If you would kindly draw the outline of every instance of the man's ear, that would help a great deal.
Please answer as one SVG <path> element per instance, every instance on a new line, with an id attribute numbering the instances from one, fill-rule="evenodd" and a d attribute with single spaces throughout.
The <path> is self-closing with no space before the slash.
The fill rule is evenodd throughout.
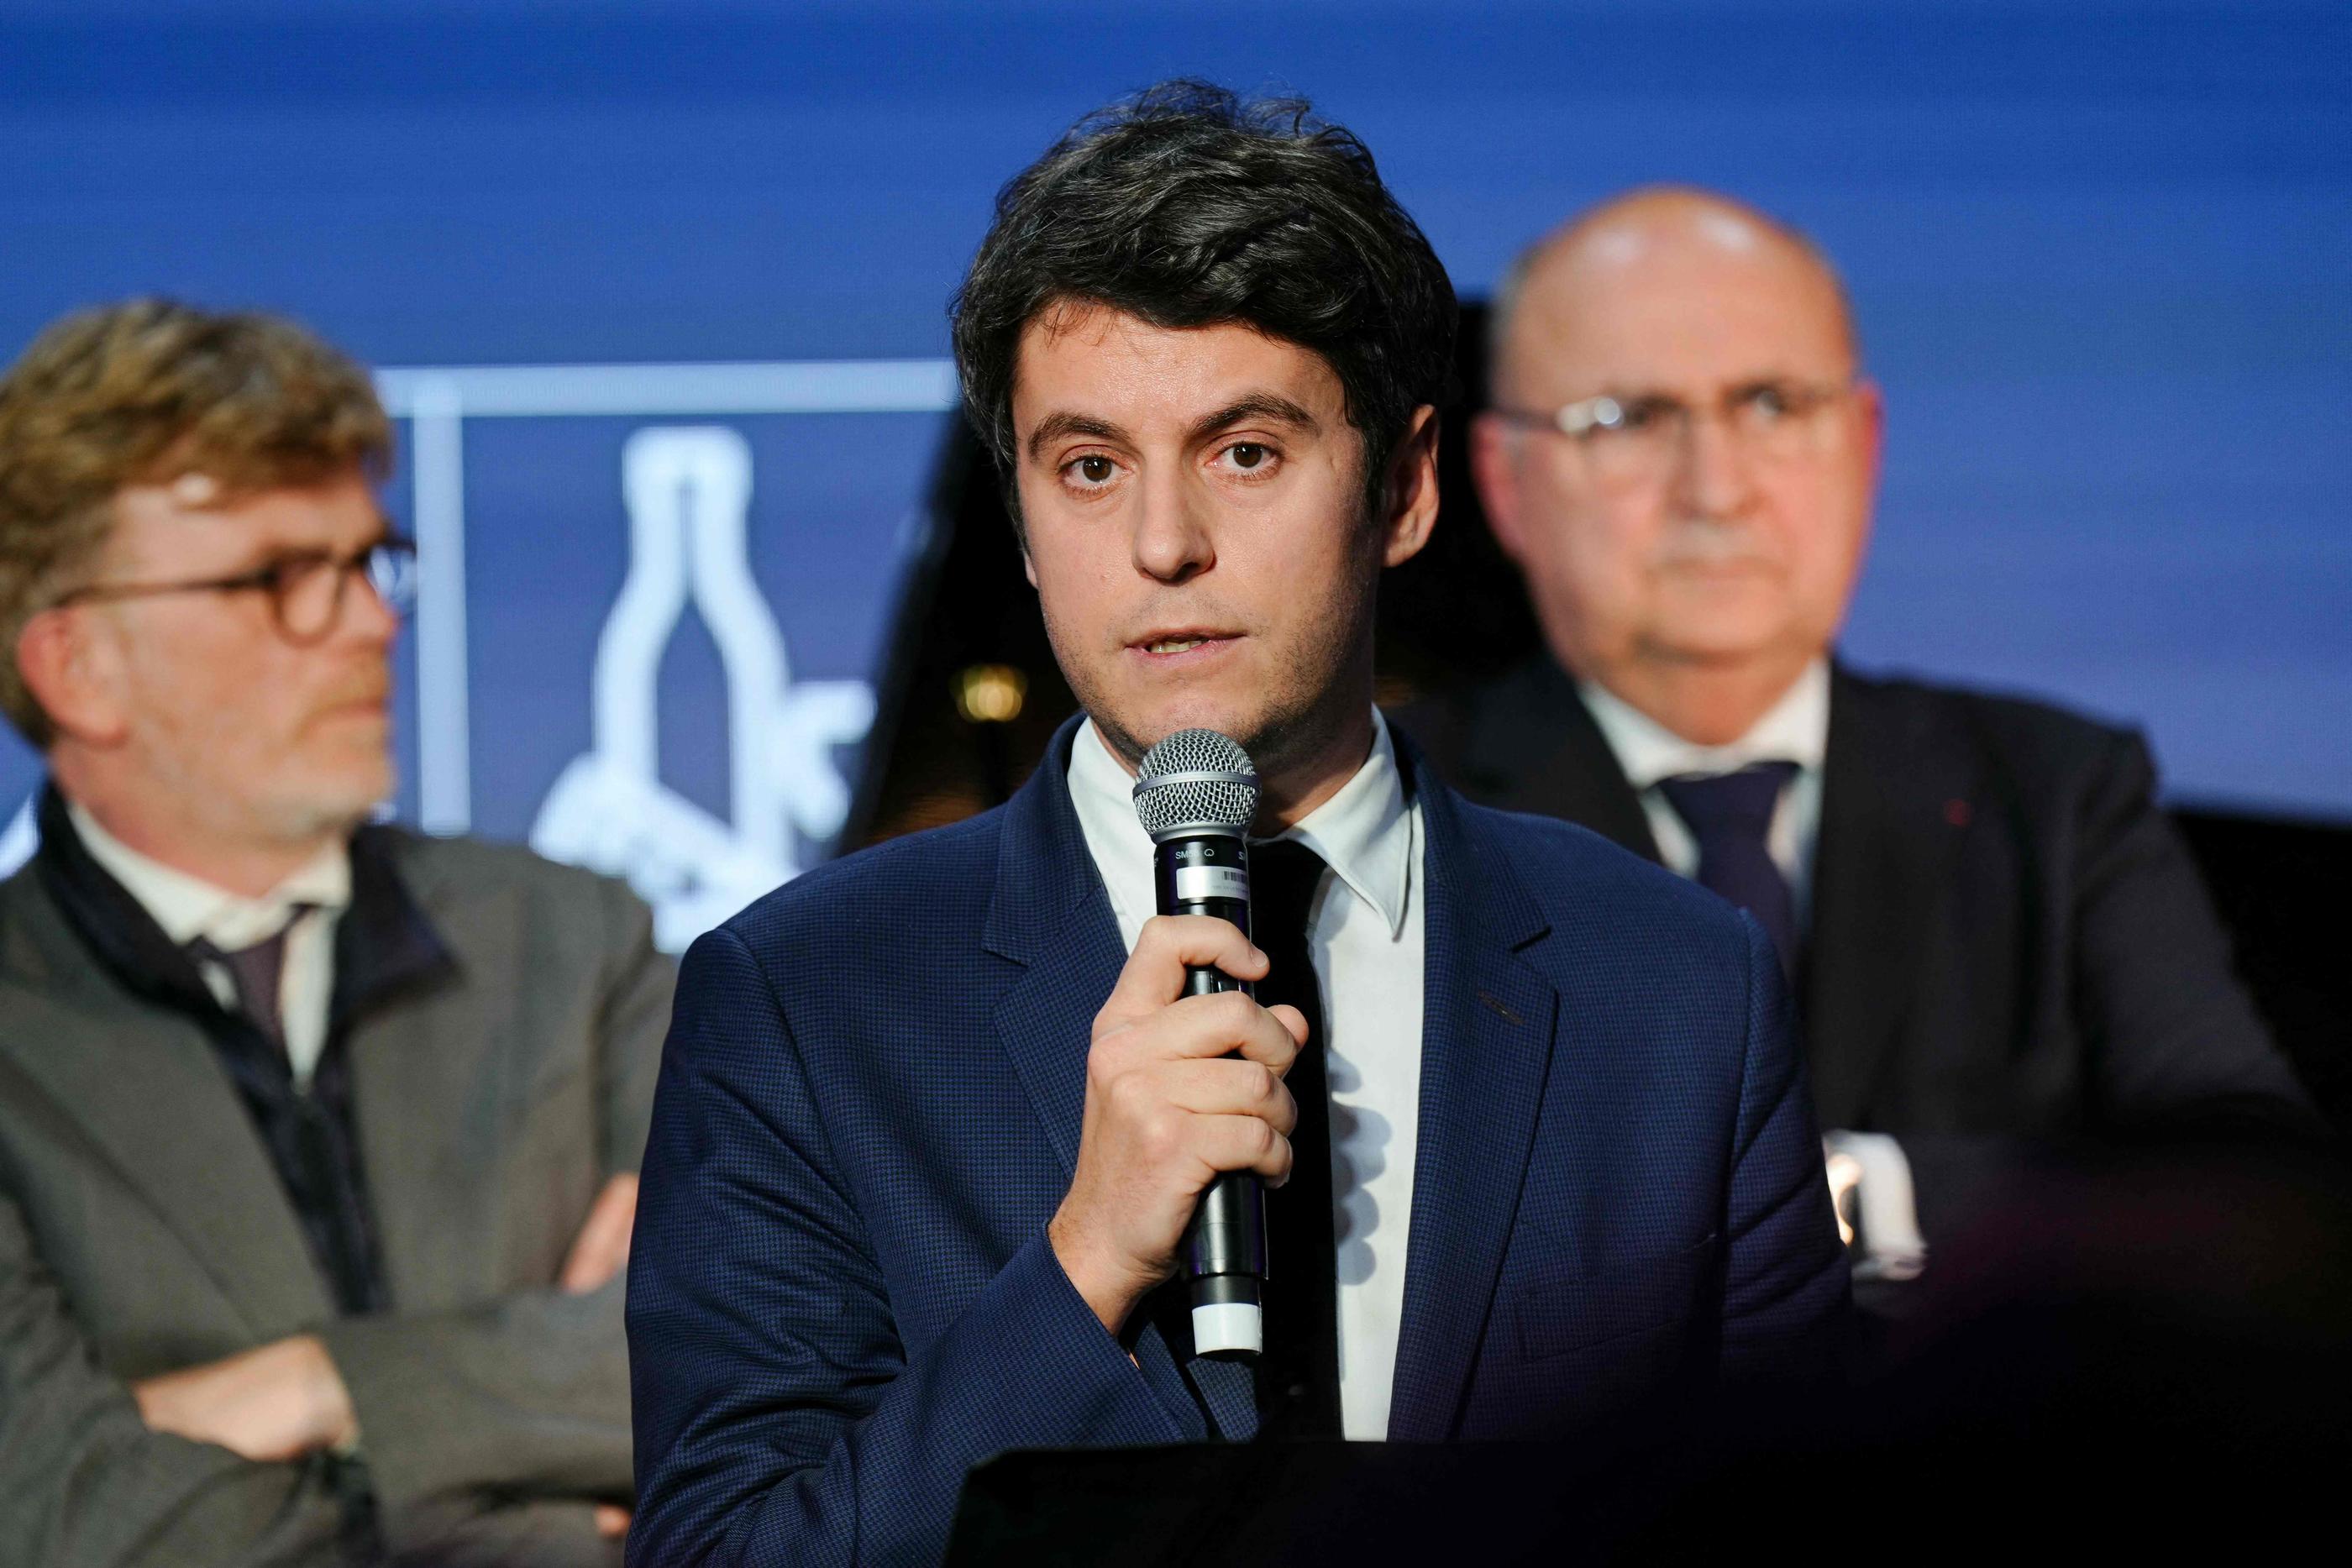
<path id="1" fill-rule="evenodd" d="M 1489 528 L 1505 553 L 1515 561 L 1524 565 L 1524 537 L 1513 449 L 1520 437 L 1502 419 L 1484 412 L 1471 421 L 1469 456 L 1473 476 Z"/>
<path id="2" fill-rule="evenodd" d="M 16 653 L 19 674 L 36 702 L 60 734 L 96 747 L 117 744 L 129 730 L 125 706 L 121 700 L 122 669 L 119 648 L 82 609 L 51 608 L 33 616 L 19 633 Z"/>
<path id="3" fill-rule="evenodd" d="M 1875 382 L 1864 377 L 1857 381 L 1853 392 L 1860 428 L 1859 438 L 1864 444 L 1867 465 L 1867 481 L 1874 499 L 1877 489 L 1882 460 L 1885 413 L 1883 391 Z"/>
<path id="4" fill-rule="evenodd" d="M 1424 404 L 1417 408 L 1390 462 L 1386 496 L 1383 566 L 1396 567 L 1421 552 L 1433 530 L 1439 509 L 1437 466 L 1439 423 L 1435 406 Z"/>

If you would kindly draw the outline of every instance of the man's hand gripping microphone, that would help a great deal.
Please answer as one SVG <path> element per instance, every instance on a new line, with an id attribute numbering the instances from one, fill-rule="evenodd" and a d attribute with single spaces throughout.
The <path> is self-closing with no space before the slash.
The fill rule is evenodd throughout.
<path id="1" fill-rule="evenodd" d="M 1141 761 L 1133 794 L 1139 817 L 1153 840 L 1158 914 L 1206 915 L 1226 920 L 1249 934 L 1251 910 L 1246 833 L 1256 814 L 1259 791 L 1255 768 L 1242 746 L 1213 729 L 1192 729 L 1171 735 L 1150 748 Z M 1188 1279 L 1195 1348 L 1202 1354 L 1255 1357 L 1263 1346 L 1262 1306 L 1267 1263 L 1263 1187 L 1248 1171 L 1220 1175 L 1202 1194 L 1185 1238 L 1181 1265 Z M 1188 969 L 1185 995 L 1254 988 L 1214 968 Z"/>

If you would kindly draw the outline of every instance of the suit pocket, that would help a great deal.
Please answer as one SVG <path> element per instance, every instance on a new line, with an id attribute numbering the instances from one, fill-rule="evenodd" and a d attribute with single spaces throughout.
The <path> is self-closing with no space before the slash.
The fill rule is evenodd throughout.
<path id="1" fill-rule="evenodd" d="M 1698 1243 L 1678 1251 L 1632 1260 L 1579 1275 L 1543 1281 L 1517 1289 L 1508 1299 L 1509 1343 L 1517 1360 L 1539 1362 L 1656 1333 L 1684 1323 L 1699 1311 L 1701 1294 L 1714 1276 L 1720 1235 L 1712 1232 Z"/>

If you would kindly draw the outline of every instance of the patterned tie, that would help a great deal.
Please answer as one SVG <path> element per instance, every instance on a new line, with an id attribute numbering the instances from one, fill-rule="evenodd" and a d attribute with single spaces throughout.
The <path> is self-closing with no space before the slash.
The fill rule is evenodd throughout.
<path id="1" fill-rule="evenodd" d="M 1782 790 L 1800 769 L 1794 762 L 1778 761 L 1754 764 L 1737 772 L 1712 776 L 1685 776 L 1663 779 L 1657 787 L 1696 839 L 1700 855 L 1696 879 L 1706 887 L 1754 915 L 1777 947 L 1784 971 L 1793 975 L 1798 947 L 1797 922 L 1790 888 L 1769 852 L 1769 831 Z"/>
<path id="2" fill-rule="evenodd" d="M 291 928 L 314 906 L 297 904 L 284 925 L 270 937 L 232 952 L 224 952 L 207 939 L 200 936 L 186 944 L 186 950 L 200 965 L 218 963 L 230 977 L 239 1012 L 260 1030 L 283 1056 L 286 1043 L 280 999 L 286 949 Z"/>
<path id="3" fill-rule="evenodd" d="M 1310 904 L 1327 868 L 1321 858 L 1304 844 L 1286 840 L 1251 846 L 1254 940 L 1270 957 L 1270 975 L 1255 988 L 1262 1004 L 1287 1003 L 1299 1009 L 1309 1025 L 1308 1041 L 1286 1078 L 1300 1113 L 1291 1138 L 1295 1161 L 1286 1185 L 1267 1194 L 1268 1260 L 1264 1351 L 1256 1370 L 1261 1437 L 1337 1437 L 1341 1432 L 1338 1354 L 1336 1249 L 1328 1083 L 1324 1056 L 1325 1015 L 1307 940 Z"/>

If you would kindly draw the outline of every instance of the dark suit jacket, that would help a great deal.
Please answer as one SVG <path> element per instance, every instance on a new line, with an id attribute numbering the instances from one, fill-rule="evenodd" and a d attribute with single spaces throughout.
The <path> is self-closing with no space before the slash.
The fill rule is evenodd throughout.
<path id="1" fill-rule="evenodd" d="M 1066 789 L 1069 726 L 1012 804 L 961 824 L 887 844 L 810 873 L 699 941 L 688 956 L 656 1100 L 628 1300 L 641 1498 L 630 1544 L 633 1563 L 921 1563 L 940 1553 L 966 1468 L 1004 1448 L 1247 1438 L 1256 1427 L 1249 1368 L 1193 1356 L 1180 1294 L 1160 1291 L 1114 1341 L 1066 1279 L 1044 1232 L 1072 1179 L 1091 1025 L 1128 956 Z M 1843 1324 L 1849 1292 L 1776 959 L 1753 921 L 1577 828 L 1469 807 L 1406 758 L 1425 821 L 1426 1022 L 1411 1248 L 1390 1435 L 1416 1440 L 1550 1435 L 1688 1387 L 1817 1368 Z"/>
<path id="2" fill-rule="evenodd" d="M 345 1317 L 208 1029 L 200 981 L 117 965 L 139 931 L 89 932 L 65 911 L 38 863 L 0 885 L 0 1562 L 52 1564 L 339 1563 L 352 1469 L 328 1458 L 269 1465 L 144 1428 L 126 1384 L 307 1331 L 322 1338 L 352 1393 L 384 1542 L 435 1563 L 613 1563 L 619 1551 L 593 1532 L 588 1498 L 627 1499 L 631 1469 L 620 1282 L 576 1298 L 551 1288 L 572 1239 L 606 1176 L 636 1166 L 672 986 L 671 964 L 651 949 L 649 915 L 624 886 L 515 851 L 368 828 L 353 842 L 354 904 L 338 928 L 336 1051 L 348 1052 L 352 1108 L 392 1310 Z M 130 905 L 168 957 L 163 934 Z"/>
<path id="3" fill-rule="evenodd" d="M 1909 682 L 1866 679 L 1841 666 L 1833 672 L 1822 798 L 1799 1009 L 1822 1124 L 1895 1134 L 1935 1158 L 1940 1135 L 2041 1139 L 2256 1124 L 2316 1130 L 2315 1115 L 2232 974 L 2229 948 L 2178 834 L 2154 800 L 2154 768 L 2141 738 L 2040 704 Z M 1487 687 L 1397 714 L 1444 776 L 1474 800 L 1580 822 L 1654 861 L 1658 852 L 1638 799 L 1570 679 L 1544 658 Z"/>

